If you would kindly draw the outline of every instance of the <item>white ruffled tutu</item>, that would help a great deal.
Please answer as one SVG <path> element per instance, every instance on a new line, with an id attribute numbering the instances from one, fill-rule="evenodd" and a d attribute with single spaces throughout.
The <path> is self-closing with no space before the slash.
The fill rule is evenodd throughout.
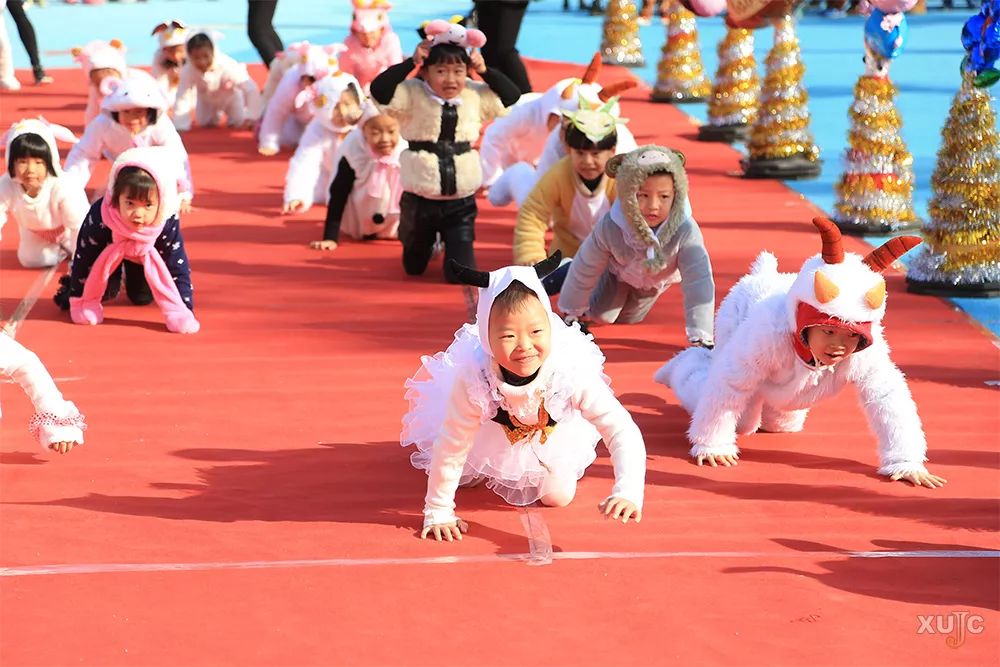
<path id="1" fill-rule="evenodd" d="M 603 371 L 604 356 L 595 344 L 575 326 L 569 329 L 553 315 L 552 350 L 535 380 L 522 388 L 506 385 L 499 376 L 495 363 L 481 347 L 477 326 L 465 324 L 446 351 L 422 359 L 422 366 L 405 385 L 410 408 L 403 420 L 402 446 L 416 445 L 417 451 L 410 456 L 413 466 L 428 472 L 431 462 L 434 442 L 443 425 L 456 378 L 460 375 L 468 381 L 469 398 L 482 412 L 481 424 L 465 462 L 460 484 L 467 485 L 485 476 L 489 488 L 513 505 L 527 506 L 539 499 L 541 486 L 549 475 L 578 480 L 596 457 L 595 448 L 600 436 L 596 428 L 582 416 L 574 399 L 575 389 L 594 382 L 609 382 Z M 543 444 L 538 432 L 512 445 L 500 424 L 491 421 L 501 407 L 526 425 L 536 422 L 539 398 L 556 425 Z M 514 409 L 509 398 L 528 398 L 518 401 L 521 410 Z"/>

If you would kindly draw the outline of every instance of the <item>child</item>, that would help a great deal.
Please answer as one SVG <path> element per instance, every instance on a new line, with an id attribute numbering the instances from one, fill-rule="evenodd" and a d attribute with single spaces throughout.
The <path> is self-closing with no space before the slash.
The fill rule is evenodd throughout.
<path id="1" fill-rule="evenodd" d="M 71 149 L 66 161 L 66 175 L 76 179 L 82 188 L 89 182 L 94 164 L 104 155 L 115 160 L 123 151 L 136 146 L 163 146 L 171 150 L 177 164 L 184 166 L 180 208 L 181 213 L 190 213 L 193 196 L 193 188 L 189 158 L 182 140 L 167 115 L 167 103 L 162 91 L 152 78 L 144 74 L 140 76 L 131 76 L 115 84 L 115 90 L 102 102 L 102 114 L 89 123 L 80 142 Z"/>
<path id="2" fill-rule="evenodd" d="M 0 333 L 0 372 L 20 385 L 31 401 L 36 411 L 29 423 L 29 431 L 45 449 L 65 454 L 75 446 L 84 442 L 83 431 L 87 428 L 84 417 L 72 402 L 65 400 L 38 356 L 5 333 Z"/>
<path id="3" fill-rule="evenodd" d="M 473 239 L 477 208 L 474 194 L 481 184 L 482 175 L 478 156 L 471 144 L 478 139 L 482 125 L 503 113 L 521 95 L 516 86 L 499 71 L 487 69 L 479 51 L 469 54 L 466 48 L 483 46 L 485 38 L 481 32 L 436 19 L 424 28 L 429 40 L 419 43 L 413 56 L 385 71 L 372 82 L 372 95 L 385 111 L 399 120 L 401 136 L 408 141 L 408 149 L 401 154 L 402 188 L 399 236 L 403 246 L 403 266 L 408 275 L 418 275 L 425 271 L 439 234 L 445 245 L 445 280 L 456 282 L 447 258 L 468 266 L 474 265 Z M 486 84 L 468 81 L 469 69 L 477 71 Z M 403 81 L 416 65 L 419 69 L 418 78 Z"/>
<path id="4" fill-rule="evenodd" d="M 565 506 L 574 499 L 578 479 L 595 459 L 596 442 L 602 438 L 611 455 L 616 479 L 611 494 L 598 508 L 613 519 L 641 519 L 645 470 L 645 447 L 641 433 L 628 412 L 615 397 L 603 368 L 604 358 L 597 346 L 576 327 L 568 327 L 553 314 L 540 280 L 558 264 L 559 253 L 533 267 L 507 267 L 487 274 L 452 263 L 457 280 L 480 287 L 476 323 L 463 325 L 446 351 L 423 359 L 423 366 L 406 384 L 410 409 L 403 421 L 401 444 L 417 446 L 410 462 L 429 473 L 422 536 L 460 540 L 467 527 L 454 513 L 456 487 L 482 482 L 512 505 L 524 506 L 539 500 L 547 506 Z"/>
<path id="5" fill-rule="evenodd" d="M 551 227 L 554 233 L 550 252 L 560 251 L 564 257 L 573 257 L 596 223 L 607 214 L 616 195 L 615 181 L 605 174 L 606 163 L 615 155 L 617 139 L 616 126 L 622 121 L 612 116 L 609 111 L 611 100 L 599 109 L 582 109 L 570 115 L 571 124 L 566 133 L 566 141 L 570 148 L 570 155 L 559 162 L 536 184 L 520 208 L 514 230 L 514 263 L 521 265 L 532 264 L 546 257 L 545 232 Z"/>
<path id="6" fill-rule="evenodd" d="M 778 273 L 776 257 L 764 251 L 721 303 L 718 315 L 718 345 L 714 350 L 691 349 L 681 352 L 656 373 L 656 380 L 672 389 L 693 418 L 688 433 L 692 446 L 690 454 L 700 464 L 735 466 L 740 452 L 736 444 L 737 434 L 801 431 L 810 408 L 821 400 L 836 394 L 847 384 L 855 384 L 870 426 L 878 439 L 880 466 L 877 473 L 931 488 L 942 486 L 946 481 L 926 470 L 926 439 L 905 378 L 891 360 L 881 324 L 885 312 L 886 284 L 880 273 L 921 240 L 916 237 L 896 237 L 864 257 L 843 251 L 840 230 L 826 218 L 812 220 L 822 235 L 822 252 L 806 260 L 798 274 Z"/>
<path id="7" fill-rule="evenodd" d="M 713 345 L 714 284 L 711 266 L 697 223 L 687 212 L 687 179 L 681 154 L 663 147 L 648 144 L 628 154 L 615 156 L 607 163 L 606 172 L 617 179 L 618 200 L 585 240 L 572 262 L 560 295 L 559 309 L 572 320 L 585 315 L 594 323 L 635 323 L 643 320 L 659 297 L 672 284 L 680 282 L 684 293 L 686 332 L 689 342 L 695 345 Z"/>
<path id="8" fill-rule="evenodd" d="M 172 110 L 176 100 L 178 87 L 180 82 L 180 72 L 187 60 L 186 49 L 186 42 L 190 34 L 188 28 L 178 20 L 158 24 L 153 30 L 151 34 L 158 38 L 159 48 L 153 58 L 152 75 L 160 86 L 168 103 L 168 109 Z"/>
<path id="9" fill-rule="evenodd" d="M 272 92 L 266 99 L 258 139 L 258 151 L 261 155 L 270 156 L 277 154 L 282 145 L 295 145 L 299 142 L 305 127 L 312 118 L 314 111 L 314 105 L 299 102 L 301 93 L 317 81 L 337 69 L 338 61 L 336 55 L 342 49 L 342 45 L 314 46 L 305 41 L 291 45 L 283 55 L 279 66 L 273 67 L 272 71 L 284 70 Z"/>
<path id="10" fill-rule="evenodd" d="M 400 39 L 390 26 L 388 13 L 393 6 L 384 0 L 353 0 L 354 11 L 350 28 L 350 34 L 345 40 L 346 51 L 340 56 L 340 66 L 343 71 L 353 75 L 367 93 L 374 78 L 391 66 L 400 63 L 403 59 Z"/>
<path id="11" fill-rule="evenodd" d="M 217 126 L 221 124 L 221 118 L 225 114 L 227 126 L 233 128 L 251 128 L 261 114 L 260 94 L 256 84 L 250 77 L 246 67 L 215 47 L 220 35 L 197 32 L 186 42 L 187 61 L 181 70 L 176 101 L 174 107 L 174 123 L 178 131 L 189 131 L 192 125 L 192 114 L 199 127 Z"/>
<path id="12" fill-rule="evenodd" d="M 361 119 L 364 97 L 359 84 L 353 76 L 339 71 L 320 80 L 303 94 L 302 99 L 315 108 L 315 115 L 306 127 L 296 151 L 289 162 L 284 193 L 283 214 L 307 212 L 314 202 L 327 203 L 331 185 L 336 169 L 336 155 L 341 144 Z"/>
<path id="13" fill-rule="evenodd" d="M 62 174 L 56 140 L 75 142 L 76 138 L 67 128 L 49 123 L 42 118 L 21 120 L 13 125 L 6 134 L 7 171 L 0 179 L 0 230 L 6 222 L 9 212 L 17 220 L 20 233 L 17 255 L 22 267 L 31 268 L 55 266 L 66 256 L 71 256 L 76 246 L 77 234 L 89 207 L 84 191 L 75 181 Z"/>
<path id="14" fill-rule="evenodd" d="M 349 134 L 337 152 L 340 156 L 335 177 L 331 184 L 323 240 L 310 242 L 313 249 L 332 250 L 336 248 L 341 230 L 353 239 L 396 238 L 399 218 L 399 202 L 401 191 L 399 156 L 407 144 L 399 138 L 399 123 L 392 117 L 378 112 L 377 108 L 368 105 L 358 127 Z"/>
<path id="15" fill-rule="evenodd" d="M 109 284 L 119 280 L 123 261 L 127 296 L 137 305 L 144 305 L 155 299 L 164 315 L 167 329 L 177 333 L 196 333 L 201 326 L 194 316 L 189 263 L 176 214 L 179 203 L 176 187 L 175 154 L 165 147 L 143 147 L 126 150 L 114 161 L 105 196 L 94 203 L 82 227 L 68 287 L 68 304 L 72 319 L 77 324 L 97 325 L 103 321 L 102 299 Z M 57 294 L 57 302 L 63 307 L 65 294 Z"/>
<path id="16" fill-rule="evenodd" d="M 597 53 L 580 79 L 569 78 L 561 80 L 540 95 L 532 93 L 522 96 L 506 116 L 499 118 L 486 128 L 480 149 L 484 187 L 491 187 L 505 170 L 515 164 L 523 162 L 532 165 L 538 161 L 549 133 L 558 126 L 563 114 L 575 112 L 578 108 L 578 99 L 585 99 L 601 106 L 598 100 L 608 101 L 614 95 L 605 95 L 596 80 L 601 68 L 600 54 Z M 613 90 L 620 92 L 637 85 L 636 80 L 616 83 Z"/>
<path id="17" fill-rule="evenodd" d="M 97 40 L 92 41 L 83 47 L 74 47 L 71 51 L 76 61 L 80 63 L 88 79 L 88 98 L 85 112 L 84 125 L 88 124 L 100 113 L 102 100 L 113 90 L 110 86 L 113 79 L 120 79 L 136 71 L 127 67 L 125 59 L 126 48 L 120 40 L 114 39 L 108 42 Z"/>

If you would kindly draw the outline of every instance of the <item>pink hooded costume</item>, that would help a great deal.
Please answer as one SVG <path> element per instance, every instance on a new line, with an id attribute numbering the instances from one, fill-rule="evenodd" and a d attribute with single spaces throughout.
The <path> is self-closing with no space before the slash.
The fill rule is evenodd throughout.
<path id="1" fill-rule="evenodd" d="M 390 26 L 388 13 L 392 5 L 384 0 L 353 0 L 354 11 L 350 34 L 345 40 L 346 51 L 340 57 L 340 66 L 342 70 L 354 76 L 367 93 L 372 80 L 387 68 L 401 62 L 403 58 L 400 39 Z M 357 34 L 381 31 L 381 36 L 377 46 L 370 48 L 364 47 Z"/>

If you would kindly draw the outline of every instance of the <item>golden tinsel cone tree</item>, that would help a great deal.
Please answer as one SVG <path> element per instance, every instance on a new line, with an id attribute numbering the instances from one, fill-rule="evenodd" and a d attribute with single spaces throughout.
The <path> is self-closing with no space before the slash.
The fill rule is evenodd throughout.
<path id="1" fill-rule="evenodd" d="M 656 102 L 684 103 L 704 101 L 711 91 L 711 85 L 705 76 L 698 40 L 695 14 L 682 6 L 679 1 L 675 0 L 670 6 L 667 18 L 666 39 L 658 66 L 658 77 L 650 98 Z"/>
<path id="2" fill-rule="evenodd" d="M 747 145 L 748 156 L 743 162 L 744 176 L 751 178 L 806 178 L 819 176 L 820 170 L 819 149 L 815 144 L 809 126 L 808 95 L 802 83 L 805 70 L 792 17 L 786 16 L 776 21 L 774 43 L 766 59 L 766 71 L 757 117 L 750 130 Z"/>
<path id="3" fill-rule="evenodd" d="M 760 92 L 760 83 L 754 51 L 754 39 L 752 29 L 730 27 L 717 47 L 719 62 L 714 82 L 708 101 L 707 116 L 709 121 L 699 128 L 698 140 L 732 142 L 744 138 L 748 127 L 756 118 Z"/>
<path id="4" fill-rule="evenodd" d="M 602 63 L 633 67 L 642 67 L 645 63 L 639 37 L 638 14 L 635 3 L 631 0 L 609 0 L 603 26 L 603 35 L 601 47 Z"/>
<path id="5" fill-rule="evenodd" d="M 902 122 L 895 103 L 896 88 L 888 77 L 865 73 L 856 83 L 850 113 L 849 146 L 844 153 L 844 171 L 836 186 L 837 200 L 833 219 L 841 230 L 847 233 L 864 234 L 890 233 L 918 227 L 920 223 L 913 209 L 913 159 L 900 134 Z"/>
<path id="6" fill-rule="evenodd" d="M 996 126 L 996 116 L 989 91 L 973 86 L 971 75 L 967 77 L 953 102 L 942 133 L 943 143 L 937 155 L 937 163 L 932 179 L 932 197 L 928 209 L 929 216 L 922 230 L 925 243 L 918 251 L 908 269 L 907 280 L 909 291 L 946 296 L 1000 296 L 1000 141 Z"/>

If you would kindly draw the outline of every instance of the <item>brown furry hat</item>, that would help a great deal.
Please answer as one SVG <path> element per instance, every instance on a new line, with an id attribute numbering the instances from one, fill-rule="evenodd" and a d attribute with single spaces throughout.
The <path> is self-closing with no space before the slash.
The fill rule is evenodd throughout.
<path id="1" fill-rule="evenodd" d="M 668 216 L 663 225 L 661 238 L 669 238 L 685 220 L 685 205 L 688 195 L 688 184 L 684 163 L 684 155 L 678 151 L 658 145 L 644 145 L 626 154 L 616 155 L 607 162 L 605 172 L 617 181 L 617 196 L 626 220 L 636 236 L 648 246 L 647 267 L 651 272 L 660 271 L 666 263 L 652 230 L 641 215 L 637 199 L 637 192 L 648 177 L 659 172 L 673 176 L 675 196 Z"/>

